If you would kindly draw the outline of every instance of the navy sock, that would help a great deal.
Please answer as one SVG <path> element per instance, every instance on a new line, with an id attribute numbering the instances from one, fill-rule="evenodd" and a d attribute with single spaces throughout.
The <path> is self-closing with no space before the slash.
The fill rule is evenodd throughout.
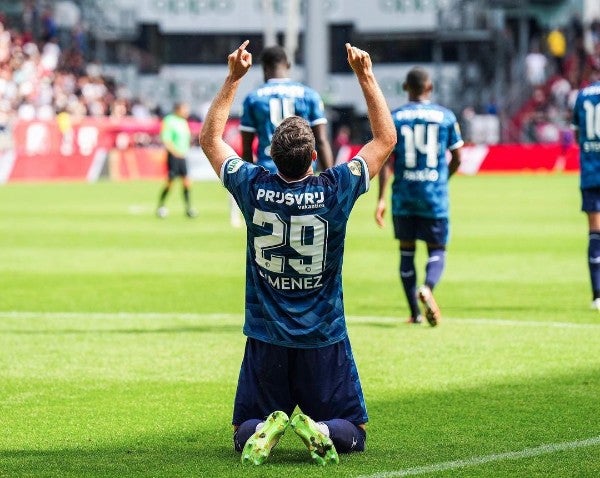
<path id="1" fill-rule="evenodd" d="M 411 317 L 415 318 L 420 315 L 420 311 L 416 296 L 416 271 L 414 259 L 415 257 L 415 249 L 411 249 L 401 248 L 400 251 L 401 256 L 400 263 L 400 277 L 408 303 L 410 309 Z"/>
<path id="2" fill-rule="evenodd" d="M 593 299 L 600 297 L 600 231 L 589 231 L 588 248 L 588 262 L 593 294 Z"/>
<path id="3" fill-rule="evenodd" d="M 190 207 L 190 195 L 189 188 L 185 187 L 184 186 L 183 191 L 184 201 L 187 209 L 191 208 Z"/>
<path id="4" fill-rule="evenodd" d="M 426 267 L 425 284 L 431 288 L 432 290 L 439 281 L 445 267 L 445 258 L 446 254 L 444 248 L 438 248 L 434 249 L 428 249 L 429 256 Z"/>
<path id="5" fill-rule="evenodd" d="M 239 427 L 234 433 L 233 438 L 235 451 L 240 452 L 242 451 L 247 440 L 256 432 L 256 428 L 258 424 L 264 421 L 259 419 L 251 419 L 242 423 Z"/>
<path id="6" fill-rule="evenodd" d="M 365 450 L 366 440 L 366 431 L 346 420 L 342 419 L 333 419 L 322 422 L 329 428 L 329 435 L 337 451 L 341 453 L 359 452 Z"/>

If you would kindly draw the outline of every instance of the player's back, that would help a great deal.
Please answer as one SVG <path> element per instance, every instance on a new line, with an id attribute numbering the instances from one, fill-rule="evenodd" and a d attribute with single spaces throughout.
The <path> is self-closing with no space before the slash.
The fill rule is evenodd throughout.
<path id="1" fill-rule="evenodd" d="M 341 275 L 346 225 L 351 210 L 358 196 L 366 191 L 368 186 L 368 171 L 362 159 L 355 159 L 348 163 L 328 170 L 318 176 L 311 175 L 297 181 L 287 182 L 278 175 L 268 173 L 261 168 L 233 159 L 228 162 L 222 174 L 224 184 L 232 192 L 242 211 L 248 228 L 246 308 L 245 334 L 258 339 L 286 346 L 314 347 L 330 344 L 345 338 L 346 332 L 342 298 L 342 280 Z"/>
<path id="2" fill-rule="evenodd" d="M 584 188 L 600 186 L 600 80 L 580 90 L 576 100 L 573 112 L 573 124 L 577 127 L 579 140 L 580 151 L 581 187 Z"/>
<path id="3" fill-rule="evenodd" d="M 425 217 L 446 217 L 448 212 L 447 185 L 449 173 L 446 157 L 446 150 L 461 147 L 463 143 L 454 114 L 449 110 L 437 104 L 426 102 L 411 102 L 393 111 L 392 115 L 397 131 L 398 140 L 394 152 L 394 181 L 392 187 L 392 206 L 394 215 L 417 215 Z"/>
<path id="4" fill-rule="evenodd" d="M 240 130 L 255 133 L 258 138 L 258 144 L 257 157 L 258 163 L 272 172 L 277 172 L 271 158 L 269 150 L 273 134 L 278 125 L 286 118 L 292 116 L 298 116 L 306 119 L 311 127 L 326 122 L 323 103 L 317 92 L 304 84 L 286 79 L 271 79 L 247 96 L 244 102 Z"/>

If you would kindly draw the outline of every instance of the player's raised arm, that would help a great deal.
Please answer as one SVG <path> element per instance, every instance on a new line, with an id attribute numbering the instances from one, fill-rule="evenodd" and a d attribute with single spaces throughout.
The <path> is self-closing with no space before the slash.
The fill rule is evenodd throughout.
<path id="1" fill-rule="evenodd" d="M 397 139 L 395 127 L 387 103 L 372 71 L 372 63 L 368 53 L 346 43 L 348 61 L 358 80 L 367 104 L 368 115 L 373 135 L 373 139 L 362 147 L 358 153 L 367 163 L 371 179 L 377 175 L 382 166 L 392 151 Z"/>
<path id="2" fill-rule="evenodd" d="M 200 145 L 218 176 L 223 163 L 227 158 L 237 154 L 222 138 L 223 134 L 233 101 L 238 88 L 239 82 L 252 65 L 252 54 L 245 50 L 250 41 L 247 40 L 228 56 L 228 62 L 229 72 L 221 88 L 213 101 L 205 119 L 200 135 Z"/>

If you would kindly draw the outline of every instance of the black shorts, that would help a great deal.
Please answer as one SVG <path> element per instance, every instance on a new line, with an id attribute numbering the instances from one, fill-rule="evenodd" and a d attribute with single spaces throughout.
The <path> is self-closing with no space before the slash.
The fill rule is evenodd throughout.
<path id="1" fill-rule="evenodd" d="M 348 338 L 326 347 L 304 349 L 283 347 L 248 338 L 239 377 L 235 400 L 232 424 L 238 426 L 249 419 L 263 419 L 274 411 L 281 410 L 290 416 L 296 406 L 317 422 L 336 418 L 347 420 L 356 425 L 367 423 L 368 418 L 360 381 Z"/>
<path id="2" fill-rule="evenodd" d="M 410 241 L 421 240 L 429 244 L 447 245 L 449 234 L 449 223 L 447 218 L 440 218 L 436 219 L 430 218 L 425 218 L 417 216 L 393 216 L 394 231 L 396 239 L 403 241 Z"/>
<path id="3" fill-rule="evenodd" d="M 168 153 L 167 158 L 168 176 L 171 180 L 177 177 L 185 177 L 188 175 L 187 162 L 185 158 L 179 158 L 174 156 L 170 153 Z"/>
<path id="4" fill-rule="evenodd" d="M 581 189 L 582 201 L 582 206 L 581 210 L 584 212 L 600 212 L 600 187 L 593 187 L 591 188 Z"/>

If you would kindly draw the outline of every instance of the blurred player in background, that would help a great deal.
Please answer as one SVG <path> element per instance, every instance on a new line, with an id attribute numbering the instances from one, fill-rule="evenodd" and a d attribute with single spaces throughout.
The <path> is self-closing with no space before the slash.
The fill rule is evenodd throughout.
<path id="1" fill-rule="evenodd" d="M 315 138 L 307 121 L 297 116 L 288 117 L 273 131 L 270 160 L 276 165 L 276 174 L 241 159 L 221 137 L 240 81 L 253 63 L 246 41 L 228 57 L 229 74 L 213 102 L 201 132 L 200 143 L 213 167 L 242 210 L 247 227 L 246 307 L 244 332 L 247 337 L 245 353 L 240 372 L 234 407 L 234 448 L 242 453 L 242 463 L 262 464 L 289 424 L 307 447 L 313 460 L 319 464 L 338 463 L 338 452 L 364 451 L 366 437 L 365 424 L 368 419 L 362 391 L 345 324 L 341 275 L 346 226 L 351 209 L 359 196 L 368 190 L 370 178 L 377 173 L 394 147 L 396 135 L 386 102 L 373 74 L 370 56 L 365 52 L 346 44 L 348 60 L 355 73 L 366 99 L 373 137 L 350 162 L 328 169 L 319 176 L 314 175 L 312 164 L 316 156 Z M 297 405 L 303 411 L 288 420 Z"/>
<path id="2" fill-rule="evenodd" d="M 157 216 L 164 219 L 168 214 L 168 210 L 164 204 L 172 185 L 173 180 L 178 177 L 182 178 L 183 191 L 183 195 L 185 206 L 185 212 L 188 217 L 192 218 L 197 216 L 197 211 L 191 206 L 190 195 L 191 182 L 188 176 L 188 171 L 186 157 L 189 151 L 191 144 L 191 133 L 188 122 L 189 112 L 190 114 L 189 106 L 185 103 L 177 103 L 174 107 L 173 112 L 164 117 L 161 124 L 161 140 L 167 151 L 167 158 L 168 176 L 167 181 L 161 193 L 157 210 Z"/>
<path id="3" fill-rule="evenodd" d="M 592 308 L 600 311 L 600 72 L 596 71 L 592 74 L 592 83 L 579 91 L 574 106 L 572 123 L 576 133 L 580 149 L 580 186 L 582 198 L 582 211 L 586 213 L 588 218 L 588 264 L 591 281 L 592 293 Z"/>
<path id="4" fill-rule="evenodd" d="M 262 50 L 261 59 L 265 83 L 246 97 L 244 101 L 240 128 L 242 136 L 242 158 L 250 163 L 254 162 L 252 147 L 255 134 L 258 138 L 257 163 L 274 174 L 277 170 L 270 154 L 270 145 L 275 128 L 287 117 L 295 115 L 306 119 L 314 134 L 316 142 L 317 160 L 322 171 L 333 165 L 333 155 L 327 133 L 327 121 L 322 100 L 317 92 L 301 83 L 289 79 L 290 65 L 284 49 L 278 45 Z"/>
<path id="5" fill-rule="evenodd" d="M 445 107 L 429 102 L 434 87 L 430 76 L 425 69 L 417 67 L 410 70 L 403 85 L 408 95 L 409 103 L 391 112 L 396 128 L 398 141 L 391 159 L 380 173 L 379 199 L 375 215 L 378 225 L 383 227 L 386 207 L 385 193 L 391 169 L 394 176 L 392 187 L 392 213 L 395 236 L 400 242 L 400 277 L 410 310 L 409 323 L 420 323 L 422 319 L 419 302 L 423 303 L 426 318 L 431 326 L 437 325 L 441 318 L 440 310 L 433 296 L 432 291 L 440 279 L 445 266 L 445 257 L 449 231 L 448 210 L 448 178 L 457 171 L 460 164 L 460 153 L 463 142 L 455 115 Z M 427 244 L 428 256 L 424 284 L 417 289 L 417 278 L 415 264 L 416 240 L 422 240 Z M 451 152 L 451 161 L 446 161 L 446 150 Z"/>

